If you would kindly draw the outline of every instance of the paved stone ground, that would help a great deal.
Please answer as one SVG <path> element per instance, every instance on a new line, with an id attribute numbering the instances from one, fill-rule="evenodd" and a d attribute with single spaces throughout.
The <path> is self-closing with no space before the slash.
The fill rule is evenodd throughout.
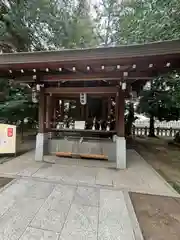
<path id="1" fill-rule="evenodd" d="M 0 166 L 0 176 L 13 177 L 17 178 L 24 177 L 28 177 L 43 181 L 51 181 L 57 183 L 72 185 L 81 185 L 95 187 L 102 187 L 137 192 L 170 196 L 177 196 L 177 193 L 149 164 L 143 160 L 137 152 L 133 150 L 127 150 L 127 156 L 128 168 L 125 170 L 115 170 L 115 162 L 97 161 L 74 159 L 59 158 L 50 156 L 45 157 L 45 161 L 54 162 L 56 163 L 34 162 L 34 152 L 29 152 L 14 159 L 1 165 Z"/>
<path id="2" fill-rule="evenodd" d="M 41 240 L 39 239 L 48 240 L 55 240 L 86 239 L 99 240 L 110 239 L 133 240 L 135 239 L 129 215 L 122 191 L 118 191 L 77 186 L 70 186 L 45 182 L 40 182 L 28 179 L 20 179 L 4 190 L 0 196 L 0 239 L 5 240 Z"/>
<path id="3" fill-rule="evenodd" d="M 132 218 L 133 210 L 130 201 L 127 201 L 128 191 L 140 192 L 172 196 L 179 196 L 134 150 L 128 150 L 127 156 L 128 160 L 128 170 L 114 170 L 114 163 L 85 160 L 60 159 L 53 157 L 45 158 L 50 162 L 55 158 L 55 163 L 38 163 L 34 161 L 34 152 L 30 152 L 15 159 L 0 165 L 0 176 L 9 176 L 17 178 L 14 182 L 2 191 L 0 193 L 0 239 L 5 240 L 69 240 L 73 239 L 84 240 L 88 239 L 97 240 L 137 240 L 142 239 L 136 224 Z"/>

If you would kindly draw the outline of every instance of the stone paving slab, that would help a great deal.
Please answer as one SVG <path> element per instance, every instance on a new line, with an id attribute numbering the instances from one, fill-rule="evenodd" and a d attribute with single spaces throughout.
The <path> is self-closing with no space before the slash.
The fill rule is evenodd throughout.
<path id="1" fill-rule="evenodd" d="M 17 175 L 21 176 L 30 177 L 31 176 L 36 172 L 42 167 L 43 167 L 44 164 L 42 163 L 37 163 L 36 166 L 31 165 L 33 166 L 28 166 L 28 167 L 23 169 L 22 171 L 18 172 L 18 174 Z"/>
<path id="2" fill-rule="evenodd" d="M 40 229 L 30 228 L 28 227 L 24 234 L 23 235 L 19 240 L 58 240 L 59 236 L 58 234 L 51 231 L 48 231 Z"/>
<path id="3" fill-rule="evenodd" d="M 75 194 L 74 203 L 78 205 L 94 206 L 97 207 L 99 206 L 99 196 L 100 192 L 99 189 L 95 188 L 83 187 L 78 187 L 76 192 Z"/>
<path id="4" fill-rule="evenodd" d="M 130 220 L 128 211 L 121 191 L 108 190 L 104 190 L 96 188 L 78 186 L 78 187 L 66 185 L 56 184 L 28 179 L 20 179 L 2 191 L 0 195 L 0 202 L 4 195 L 4 201 L 1 202 L 3 211 L 3 213 L 0 217 L 0 239 L 5 240 L 34 240 L 39 239 L 46 240 L 69 240 L 80 239 L 84 240 L 89 239 L 96 240 L 107 239 L 116 239 L 118 231 L 121 231 L 126 236 L 128 240 L 131 240 L 132 227 L 129 223 Z M 102 231 L 106 234 L 102 239 Z M 14 202 L 10 202 L 12 198 Z M 8 204 L 8 208 L 4 207 Z M 105 220 L 104 216 L 108 216 Z M 107 228 L 109 232 L 107 236 Z M 98 239 L 98 231 L 100 235 Z"/>
<path id="5" fill-rule="evenodd" d="M 33 176 L 34 177 L 44 178 L 50 180 L 54 180 L 62 182 L 76 185 L 77 184 L 83 183 L 91 185 L 95 185 L 95 181 L 96 175 L 98 170 L 96 168 L 92 168 L 77 166 L 66 166 L 62 165 L 62 166 L 58 164 L 59 165 L 52 165 L 46 168 L 42 168 L 37 171 Z"/>
<path id="6" fill-rule="evenodd" d="M 28 188 L 27 186 L 27 194 L 24 196 L 27 197 L 39 199 L 46 199 L 52 191 L 54 187 L 54 184 L 50 183 L 38 182 L 30 180 L 28 183 L 30 182 L 30 187 Z"/>
<path id="7" fill-rule="evenodd" d="M 133 233 L 137 228 L 130 217 L 132 208 L 127 207 L 127 197 L 125 198 L 124 191 L 130 191 L 172 196 L 179 196 L 169 185 L 165 180 L 161 177 L 133 150 L 128 150 L 127 155 L 128 161 L 128 169 L 124 170 L 116 170 L 107 166 L 103 167 L 102 162 L 96 167 L 92 161 L 85 162 L 78 160 L 78 165 L 65 164 L 65 159 L 63 164 L 57 164 L 39 163 L 35 162 L 33 152 L 24 155 L 0 166 L 0 174 L 12 175 L 20 179 L 16 181 L 0 192 L 0 240 L 34 240 L 38 239 L 49 240 L 62 240 L 79 239 L 84 240 L 88 239 L 97 240 L 122 240 L 126 239 L 130 240 L 139 239 L 135 237 Z"/>
<path id="8" fill-rule="evenodd" d="M 67 217 L 68 212 L 71 205 L 72 200 L 74 196 L 75 191 L 76 187 L 69 187 L 60 185 L 56 187 L 43 205 L 42 207 L 33 220 L 31 224 L 32 227 L 50 230 L 56 232 L 61 232 L 62 228 Z"/>
<path id="9" fill-rule="evenodd" d="M 2 192 L 0 194 L 0 217 L 17 202 L 18 202 L 24 198 L 28 198 L 45 199 L 51 192 L 54 187 L 55 186 L 51 183 L 48 183 L 36 182 L 32 180 L 28 180 L 20 179 L 22 180 L 18 180 L 7 188 Z"/>
<path id="10" fill-rule="evenodd" d="M 100 200 L 99 221 L 98 240 L 106 240 L 135 240 L 133 230 L 127 209 L 123 194 L 121 191 L 114 191 L 102 189 L 100 191 Z"/>
<path id="11" fill-rule="evenodd" d="M 0 217 L 11 207 L 13 206 L 16 200 L 20 197 L 22 197 L 27 190 L 27 188 L 24 183 L 28 181 L 23 181 L 18 180 L 12 185 L 11 185 L 2 192 L 0 194 Z"/>
<path id="12" fill-rule="evenodd" d="M 75 185 L 83 185 L 95 187 L 111 187 L 115 189 L 125 189 L 129 191 L 144 193 L 172 196 L 179 196 L 173 188 L 146 162 L 142 158 L 136 151 L 128 149 L 127 152 L 127 158 L 128 168 L 125 170 L 117 170 L 112 167 L 111 163 L 102 161 L 80 160 L 67 159 L 63 158 L 61 164 L 61 157 L 58 164 L 39 163 L 34 161 L 34 152 L 27 153 L 10 161 L 0 165 L 0 175 L 3 176 L 19 177 L 38 178 L 42 180 L 52 181 L 66 184 Z"/>
<path id="13" fill-rule="evenodd" d="M 27 227 L 30 222 L 36 213 L 43 203 L 43 199 L 23 198 L 23 200 L 19 200 L 12 208 L 3 215 L 0 221 L 0 239 L 7 240 L 15 240 L 19 239 L 19 238 Z"/>
<path id="14" fill-rule="evenodd" d="M 61 234 L 60 236 L 60 240 L 80 240 L 78 239 L 87 240 L 85 239 L 92 240 L 97 240 L 97 236 L 98 216 L 98 209 L 97 207 L 85 206 L 81 206 L 74 204 L 72 205 L 65 224 Z"/>
<path id="15" fill-rule="evenodd" d="M 0 239 L 5 240 L 16 240 L 20 237 L 27 227 L 37 212 L 51 192 L 55 185 L 51 183 L 44 183 L 36 182 L 32 180 L 24 180 L 22 179 L 17 181 L 1 192 L 0 197 L 0 210 L 1 214 L 0 219 Z"/>
<path id="16" fill-rule="evenodd" d="M 102 168 L 100 169 L 99 170 L 96 176 L 96 184 L 98 185 L 105 186 L 109 186 L 113 187 L 113 179 L 112 177 L 115 171 L 111 169 Z"/>
<path id="17" fill-rule="evenodd" d="M 179 195 L 166 181 L 134 150 L 128 150 L 127 153 L 129 159 L 131 159 L 128 163 L 128 167 L 127 169 L 123 171 L 124 170 L 117 171 L 113 173 L 108 173 L 112 176 L 113 180 L 113 186 L 116 188 L 121 189 L 125 189 L 129 191 L 135 192 L 139 192 L 153 194 L 169 196 L 179 197 Z"/>

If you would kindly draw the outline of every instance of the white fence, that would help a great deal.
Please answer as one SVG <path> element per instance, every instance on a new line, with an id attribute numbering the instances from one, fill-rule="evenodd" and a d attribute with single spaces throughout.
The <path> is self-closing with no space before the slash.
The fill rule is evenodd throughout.
<path id="1" fill-rule="evenodd" d="M 155 135 L 159 137 L 175 137 L 176 133 L 179 132 L 180 129 L 178 128 L 164 128 L 159 127 L 155 128 Z M 149 128 L 145 126 L 146 127 L 139 127 L 133 126 L 132 131 L 132 135 L 135 136 L 148 136 L 149 134 Z"/>
<path id="2" fill-rule="evenodd" d="M 160 128 L 167 129 L 165 128 L 170 129 L 170 128 L 174 129 L 180 129 L 180 121 L 174 121 L 164 122 L 166 121 L 161 122 L 157 120 L 155 122 L 155 128 Z M 139 128 L 143 127 L 141 128 L 145 127 L 149 127 L 149 120 L 143 120 L 145 121 L 137 120 L 134 123 L 135 127 L 141 127 Z"/>

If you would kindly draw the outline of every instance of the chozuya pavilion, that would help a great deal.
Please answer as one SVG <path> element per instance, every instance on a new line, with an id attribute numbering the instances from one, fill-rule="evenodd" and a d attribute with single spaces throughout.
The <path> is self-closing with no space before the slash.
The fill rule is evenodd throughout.
<path id="1" fill-rule="evenodd" d="M 105 159 L 111 161 L 115 161 L 118 169 L 126 169 L 126 143 L 124 127 L 124 113 L 125 99 L 130 97 L 132 92 L 138 92 L 144 84 L 145 81 L 148 81 L 159 74 L 165 73 L 171 70 L 177 70 L 180 66 L 180 40 L 174 40 L 172 41 L 158 42 L 141 45 L 134 45 L 102 48 L 52 51 L 13 53 L 0 55 L 0 77 L 29 84 L 37 91 L 32 94 L 38 93 L 39 113 L 39 126 L 36 140 L 35 161 L 43 161 L 44 154 L 55 154 L 61 156 L 66 156 Z"/>

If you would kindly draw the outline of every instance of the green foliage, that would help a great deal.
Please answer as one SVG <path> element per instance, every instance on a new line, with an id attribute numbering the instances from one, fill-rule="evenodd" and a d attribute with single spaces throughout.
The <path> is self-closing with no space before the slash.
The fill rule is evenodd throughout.
<path id="1" fill-rule="evenodd" d="M 128 0 L 124 1 L 112 0 L 99 0 L 95 7 L 96 16 L 95 19 L 96 21 L 97 33 L 102 43 L 106 45 L 114 44 L 112 45 L 126 44 L 143 43 L 147 42 L 160 41 L 172 39 L 180 39 L 180 20 L 179 16 L 180 8 L 180 0 L 174 0 L 171 1 L 167 0 Z"/>
<path id="2" fill-rule="evenodd" d="M 90 13 L 90 8 L 89 4 L 87 0 L 80 0 L 76 1 L 64 1 L 64 4 L 62 10 L 63 18 L 65 21 L 63 25 L 64 26 L 63 31 L 64 31 L 64 35 L 62 39 L 61 47 L 70 48 L 75 48 L 80 47 L 80 48 L 96 46 L 97 44 L 97 40 L 96 36 L 94 32 L 94 27 L 92 19 Z M 55 41 L 58 40 L 58 44 L 56 45 L 58 48 L 59 40 L 59 32 L 56 32 L 55 37 Z"/>
<path id="3" fill-rule="evenodd" d="M 101 0 L 97 12 L 99 13 L 97 19 L 99 29 L 101 29 L 100 33 L 101 41 L 106 45 L 133 44 L 167 40 L 180 38 L 180 20 L 179 16 L 180 8 L 180 4 L 179 0 L 174 0 L 170 1 L 164 0 L 136 0 L 122 1 L 118 4 L 119 1 L 113 0 Z M 152 81 L 150 89 L 147 89 L 142 92 L 138 111 L 145 114 L 151 118 L 150 124 L 151 123 L 152 134 L 153 136 L 154 120 L 155 117 L 161 120 L 176 120 L 180 117 L 179 111 L 180 97 L 179 76 L 173 73 L 165 76 L 160 76 Z"/>
<path id="4" fill-rule="evenodd" d="M 6 90 L 6 97 L 4 101 L 0 103 L 0 108 L 1 118 L 5 119 L 6 122 L 13 123 L 18 123 L 18 121 L 24 121 L 25 118 L 34 119 L 34 121 L 37 120 L 37 105 L 33 104 L 31 100 L 31 90 L 26 86 L 17 85 L 15 86 L 11 82 Z"/>
<path id="5" fill-rule="evenodd" d="M 37 0 L 30 0 L 32 1 L 24 0 L 20 1 L 14 0 L 5 0 L 7 1 L 0 0 L 0 49 L 5 52 L 16 51 L 27 51 L 47 49 L 73 48 L 78 47 L 87 47 L 97 45 L 97 40 L 93 28 L 94 28 L 90 13 L 90 8 L 87 0 Z"/>
<path id="6" fill-rule="evenodd" d="M 115 38 L 117 43 L 124 44 L 141 43 L 180 38 L 180 17 L 179 19 L 180 4 L 179 0 L 174 0 L 170 1 L 166 0 L 130 0 L 128 1 L 123 1 L 119 10 L 119 18 L 114 20 L 116 21 L 115 28 L 115 33 L 116 31 Z"/>
<path id="7" fill-rule="evenodd" d="M 1 1 L 0 4 L 1 9 L 0 14 L 0 42 L 1 50 L 5 52 L 16 51 L 28 51 L 30 48 L 32 40 L 33 34 L 32 29 L 30 29 L 28 25 L 28 21 L 29 13 L 27 16 L 28 7 L 28 5 L 27 7 L 29 1 L 20 1 L 13 0 L 9 1 Z"/>
<path id="8" fill-rule="evenodd" d="M 88 0 L 7 0 L 0 0 L 0 51 L 6 52 L 23 51 L 33 51 L 45 49 L 80 48 L 102 45 L 109 45 L 141 43 L 153 41 L 166 40 L 174 38 L 180 38 L 180 20 L 179 16 L 180 8 L 180 4 L 179 0 L 174 0 L 170 1 L 164 0 L 131 0 L 127 1 L 109 0 L 98 0 L 93 10 L 93 16 Z M 140 102 L 139 111 L 151 117 L 155 117 L 161 120 L 170 120 L 179 118 L 180 98 L 179 76 L 173 73 L 153 80 L 151 88 L 142 92 L 142 96 Z M 11 85 L 6 81 L 0 79 L 0 93 L 4 93 L 5 99 L 0 104 L 0 114 L 9 120 L 14 121 L 28 117 L 35 118 L 37 106 L 31 103 L 30 96 L 30 90 L 26 87 Z"/>
<path id="9" fill-rule="evenodd" d="M 110 45 L 115 44 L 115 31 L 116 29 L 115 24 L 117 23 L 117 19 L 119 19 L 119 17 L 120 5 L 118 0 L 99 0 L 94 6 L 95 17 L 94 18 L 96 25 L 96 33 L 100 41 L 100 44 L 106 46 Z"/>
<path id="10" fill-rule="evenodd" d="M 150 117 L 151 116 L 155 117 L 161 121 L 165 120 L 166 121 L 174 120 L 178 120 L 180 116 L 180 103 L 179 99 L 180 93 L 180 82 L 179 75 L 175 73 L 173 74 L 167 74 L 159 77 L 153 80 L 149 89 L 143 90 L 141 94 L 140 102 L 138 107 L 138 111 L 142 113 L 144 113 Z"/>
<path id="11" fill-rule="evenodd" d="M 90 14 L 90 7 L 87 0 L 26 0 L 0 0 L 0 51 L 5 52 L 35 51 L 38 50 L 55 50 L 63 48 L 75 48 L 80 47 L 80 48 L 96 46 L 98 41 L 94 32 L 94 24 Z M 16 122 L 25 118 L 37 119 L 37 106 L 31 102 L 31 89 L 29 89 L 20 85 L 9 84 L 6 80 L 1 79 L 0 82 L 0 116 L 10 122 Z"/>

